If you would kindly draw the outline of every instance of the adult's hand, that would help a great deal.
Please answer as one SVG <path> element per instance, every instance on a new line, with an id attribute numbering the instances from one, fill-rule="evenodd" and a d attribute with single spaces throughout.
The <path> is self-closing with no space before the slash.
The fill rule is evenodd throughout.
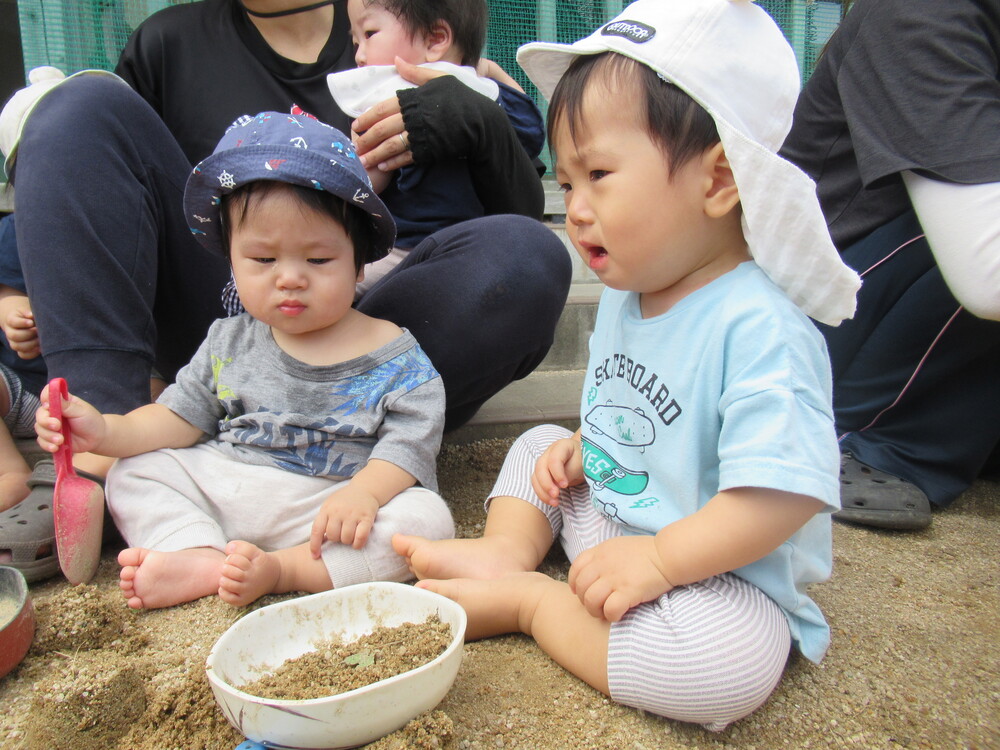
<path id="1" fill-rule="evenodd" d="M 392 97 L 377 104 L 358 117 L 352 124 L 352 130 L 356 135 L 354 143 L 362 164 L 366 169 L 375 168 L 387 172 L 412 164 L 413 159 L 398 97 Z M 398 73 L 406 80 L 419 86 L 446 73 L 411 64 L 397 56 L 394 63 Z"/>
<path id="2" fill-rule="evenodd" d="M 470 172 L 473 187 L 486 215 L 512 213 L 541 219 L 544 203 L 544 195 L 538 173 L 503 107 L 461 83 L 457 78 L 408 64 L 396 57 L 398 73 L 419 86 L 396 92 L 396 96 L 376 105 L 355 121 L 353 139 L 366 169 L 386 172 L 411 164 L 431 164 L 442 160 L 465 159 Z"/>

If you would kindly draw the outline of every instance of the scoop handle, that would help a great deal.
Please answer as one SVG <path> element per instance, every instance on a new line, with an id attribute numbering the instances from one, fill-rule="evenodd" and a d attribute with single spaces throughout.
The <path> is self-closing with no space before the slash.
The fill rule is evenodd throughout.
<path id="1" fill-rule="evenodd" d="M 75 474 L 72 462 L 72 450 L 71 446 L 72 432 L 68 420 L 64 420 L 62 416 L 62 400 L 68 397 L 68 388 L 64 378 L 58 377 L 51 379 L 49 385 L 49 411 L 52 416 L 60 420 L 63 443 L 56 451 L 54 458 L 57 476 L 70 476 Z"/>

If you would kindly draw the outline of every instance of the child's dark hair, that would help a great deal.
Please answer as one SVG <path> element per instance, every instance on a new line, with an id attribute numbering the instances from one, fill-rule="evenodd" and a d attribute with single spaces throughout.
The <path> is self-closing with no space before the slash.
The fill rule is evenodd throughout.
<path id="1" fill-rule="evenodd" d="M 280 190 L 289 190 L 303 206 L 327 215 L 339 223 L 353 243 L 355 269 L 360 272 L 364 265 L 368 249 L 375 244 L 376 231 L 371 217 L 361 209 L 326 191 L 273 180 L 257 180 L 240 186 L 222 197 L 219 214 L 223 241 L 227 256 L 231 254 L 231 240 L 233 227 L 242 223 L 246 218 L 263 199 Z"/>
<path id="2" fill-rule="evenodd" d="M 645 106 L 645 128 L 652 140 L 660 146 L 669 161 L 668 171 L 671 176 L 690 159 L 700 154 L 720 141 L 716 126 L 710 114 L 680 88 L 662 79 L 652 69 L 625 56 L 611 52 L 577 57 L 561 78 L 552 95 L 547 116 L 547 128 L 550 150 L 557 121 L 565 116 L 571 139 L 575 139 L 580 122 L 585 89 L 595 74 L 601 75 L 613 90 L 633 90 L 638 83 Z"/>
<path id="3" fill-rule="evenodd" d="M 411 36 L 428 34 L 438 20 L 443 20 L 451 27 L 455 45 L 462 54 L 461 65 L 474 66 L 478 64 L 485 44 L 489 13 L 486 0 L 365 0 L 365 5 L 378 5 L 394 15 L 409 32 Z"/>

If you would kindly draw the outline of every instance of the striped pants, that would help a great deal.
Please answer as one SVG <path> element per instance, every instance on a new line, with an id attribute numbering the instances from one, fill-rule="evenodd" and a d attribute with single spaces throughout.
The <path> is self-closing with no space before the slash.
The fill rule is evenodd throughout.
<path id="1" fill-rule="evenodd" d="M 672 719 L 700 724 L 716 732 L 760 707 L 780 681 L 792 642 L 787 622 L 778 605 L 757 588 L 738 577 L 728 573 L 674 589 L 656 599 L 631 609 L 622 620 L 611 625 L 607 668 L 611 698 L 620 703 Z M 545 514 L 571 563 L 583 551 L 622 533 L 621 528 L 594 509 L 586 483 L 563 491 L 558 508 L 545 505 L 535 495 L 529 482 L 537 459 L 552 442 L 571 435 L 565 428 L 545 424 L 527 431 L 512 445 L 490 497 L 509 496 L 525 500 Z"/>

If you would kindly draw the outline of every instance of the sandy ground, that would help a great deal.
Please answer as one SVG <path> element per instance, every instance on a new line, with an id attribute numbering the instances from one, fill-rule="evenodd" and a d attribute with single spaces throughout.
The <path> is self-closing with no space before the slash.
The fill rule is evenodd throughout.
<path id="1" fill-rule="evenodd" d="M 982 480 L 921 533 L 890 533 L 835 524 L 835 570 L 833 580 L 812 589 L 833 628 L 833 645 L 821 666 L 793 656 L 782 683 L 762 709 L 718 734 L 618 707 L 553 664 L 524 636 L 510 636 L 468 644 L 457 681 L 436 712 L 408 732 L 401 730 L 375 744 L 381 750 L 403 747 L 560 749 L 743 748 L 1000 748 L 1000 578 L 997 525 L 1000 514 L 1000 484 Z M 39 624 L 32 650 L 18 669 L 0 681 L 0 748 L 158 750 L 204 748 L 231 750 L 242 740 L 217 711 L 203 670 L 204 660 L 215 639 L 246 610 L 233 609 L 213 597 L 161 612 L 128 611 L 118 591 L 114 550 L 107 549 L 95 581 L 75 588 L 58 578 L 32 588 Z M 482 527 L 481 504 L 506 450 L 506 441 L 488 440 L 461 446 L 446 444 L 440 460 L 442 493 L 453 504 L 460 536 L 476 536 Z M 552 554 L 543 569 L 557 575 L 565 572 L 565 560 Z M 269 596 L 257 606 L 279 600 Z"/>

